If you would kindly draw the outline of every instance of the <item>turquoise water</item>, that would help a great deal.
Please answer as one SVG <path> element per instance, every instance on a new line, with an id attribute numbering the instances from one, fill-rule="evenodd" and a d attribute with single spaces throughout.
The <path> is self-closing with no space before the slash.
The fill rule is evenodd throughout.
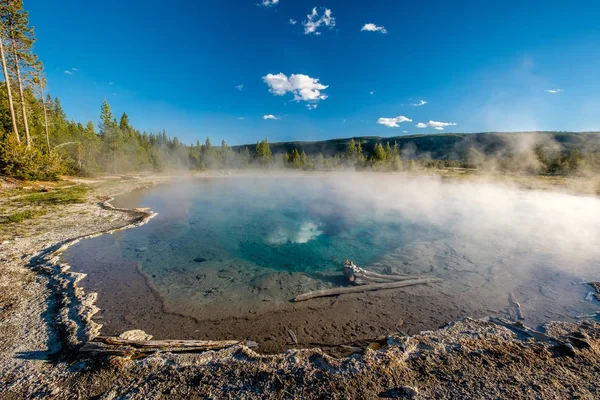
<path id="1" fill-rule="evenodd" d="M 599 199 L 530 191 L 485 184 L 445 184 L 435 179 L 413 178 L 375 174 L 356 175 L 332 174 L 319 176 L 249 176 L 210 178 L 166 184 L 118 197 L 113 203 L 116 207 L 148 207 L 159 215 L 141 227 L 84 241 L 68 250 L 64 258 L 76 269 L 89 275 L 82 283 L 109 304 L 123 305 L 123 292 L 142 290 L 123 282 L 140 272 L 160 299 L 164 310 L 202 320 L 218 315 L 235 317 L 290 308 L 290 298 L 308 291 L 347 284 L 341 275 L 344 259 L 352 259 L 356 265 L 382 273 L 419 274 L 441 278 L 442 283 L 407 290 L 427 303 L 458 303 L 463 310 L 484 314 L 506 307 L 508 293 L 515 293 L 533 323 L 553 316 L 568 318 L 580 312 L 587 288 L 573 283 L 600 279 L 600 204 Z M 121 321 L 144 310 L 133 304 L 128 311 L 115 311 L 115 319 Z M 120 293 L 110 293 L 119 282 Z M 443 320 L 442 316 L 428 316 L 433 320 Z M 595 306 L 587 301 L 584 308 Z"/>
<path id="2" fill-rule="evenodd" d="M 416 240 L 428 232 L 426 228 L 410 222 L 403 222 L 397 213 L 389 212 L 384 213 L 367 204 L 357 209 L 355 204 L 351 209 L 344 206 L 343 194 L 327 189 L 321 181 L 316 189 L 315 183 L 303 178 L 274 180 L 237 178 L 176 184 L 170 187 L 158 187 L 144 192 L 141 204 L 159 213 L 158 217 L 148 225 L 123 233 L 121 247 L 132 256 L 142 249 L 148 261 L 142 261 L 142 268 L 160 274 L 169 269 L 161 265 L 157 271 L 152 261 L 162 260 L 165 251 L 172 253 L 169 260 L 178 267 L 195 269 L 198 264 L 221 262 L 249 263 L 260 267 L 279 271 L 313 273 L 328 271 L 339 271 L 345 259 L 351 259 L 358 265 L 368 265 L 379 260 L 391 250 Z"/>

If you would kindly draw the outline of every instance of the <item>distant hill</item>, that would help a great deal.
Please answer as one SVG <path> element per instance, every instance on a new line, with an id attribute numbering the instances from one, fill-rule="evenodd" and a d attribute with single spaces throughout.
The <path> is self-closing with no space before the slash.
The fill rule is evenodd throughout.
<path id="1" fill-rule="evenodd" d="M 466 150 L 470 148 L 475 148 L 487 155 L 497 155 L 509 151 L 517 151 L 525 147 L 543 143 L 548 144 L 556 143 L 566 150 L 578 150 L 582 152 L 600 152 L 600 132 L 486 132 L 482 133 L 462 133 L 430 134 L 388 137 L 368 136 L 307 142 L 303 141 L 269 143 L 273 154 L 290 153 L 295 147 L 300 152 L 304 151 L 309 155 L 315 155 L 319 153 L 328 156 L 345 152 L 351 139 L 360 142 L 365 152 L 371 153 L 375 144 L 388 142 L 392 145 L 397 142 L 405 157 L 429 157 L 433 159 L 460 159 Z M 249 145 L 233 146 L 234 150 L 241 150 L 247 146 L 252 153 L 257 144 L 247 144 Z"/>

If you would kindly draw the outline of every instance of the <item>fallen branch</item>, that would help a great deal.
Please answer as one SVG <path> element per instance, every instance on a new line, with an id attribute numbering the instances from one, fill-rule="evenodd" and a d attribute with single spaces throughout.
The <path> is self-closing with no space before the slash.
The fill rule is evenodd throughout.
<path id="1" fill-rule="evenodd" d="M 564 342 L 556 338 L 550 336 L 542 332 L 537 331 L 530 328 L 526 326 L 519 322 L 512 322 L 500 317 L 490 317 L 489 319 L 492 323 L 506 327 L 510 329 L 515 330 L 521 333 L 531 337 L 539 341 L 554 344 L 563 344 Z"/>
<path id="2" fill-rule="evenodd" d="M 353 293 L 358 293 L 363 292 L 397 288 L 444 281 L 439 278 L 421 278 L 419 279 L 415 279 L 386 283 L 361 285 L 357 286 L 318 290 L 299 295 L 294 298 L 295 303 L 296 302 L 304 301 L 316 298 L 332 296 Z"/>
<path id="3" fill-rule="evenodd" d="M 343 270 L 343 273 L 349 282 L 359 285 L 373 283 L 383 283 L 399 281 L 403 281 L 423 278 L 423 276 L 413 275 L 383 274 L 381 274 L 363 269 L 353 264 L 351 260 L 346 260 Z"/>
<path id="4" fill-rule="evenodd" d="M 249 347 L 257 347 L 256 342 L 250 341 L 225 340 L 223 341 L 199 340 L 132 340 L 115 337 L 98 336 L 91 341 L 85 344 L 79 352 L 114 354 L 156 353 L 157 352 L 197 352 L 222 349 L 237 345 L 243 345 Z"/>

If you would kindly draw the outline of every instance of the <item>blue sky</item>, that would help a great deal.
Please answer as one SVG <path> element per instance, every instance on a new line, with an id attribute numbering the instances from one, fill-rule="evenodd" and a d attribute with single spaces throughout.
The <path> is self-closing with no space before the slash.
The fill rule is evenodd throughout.
<path id="1" fill-rule="evenodd" d="M 224 138 L 231 144 L 249 143 L 268 136 L 270 141 L 313 140 L 360 135 L 390 136 L 419 133 L 531 130 L 599 130 L 600 122 L 600 1 L 469 1 L 323 0 L 315 1 L 275 0 L 134 1 L 108 0 L 101 2 L 24 0 L 39 39 L 35 48 L 45 65 L 51 94 L 59 97 L 69 117 L 82 122 L 98 120 L 102 99 L 107 98 L 117 116 L 126 111 L 136 129 L 156 132 L 163 129 L 189 143 L 210 136 L 214 142 Z"/>

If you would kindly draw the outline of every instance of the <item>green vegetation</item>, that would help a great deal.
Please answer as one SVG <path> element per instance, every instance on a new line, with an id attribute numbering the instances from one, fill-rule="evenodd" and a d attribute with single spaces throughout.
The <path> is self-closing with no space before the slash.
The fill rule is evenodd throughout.
<path id="1" fill-rule="evenodd" d="M 37 192 L 25 195 L 18 198 L 12 201 L 23 204 L 44 205 L 67 204 L 77 204 L 86 202 L 86 196 L 89 190 L 88 186 L 80 185 L 72 186 L 54 189 L 47 192 Z"/>
<path id="2" fill-rule="evenodd" d="M 223 140 L 219 146 L 214 146 L 209 139 L 189 145 L 163 131 L 159 133 L 140 132 L 132 125 L 127 114 L 123 112 L 118 121 L 106 99 L 101 106 L 98 125 L 89 120 L 86 124 L 68 120 L 59 100 L 45 93 L 44 67 L 32 50 L 36 39 L 21 0 L 0 2 L 0 54 L 5 82 L 0 82 L 0 174 L 26 180 L 58 180 L 61 175 L 91 175 L 105 173 L 126 173 L 140 171 L 193 170 L 281 167 L 308 170 L 326 170 L 348 168 L 379 171 L 396 171 L 422 169 L 465 168 L 487 171 L 555 176 L 600 174 L 600 134 L 557 132 L 450 134 L 403 136 L 385 138 L 368 136 L 315 142 L 293 142 L 271 143 L 266 139 L 248 146 L 230 146 Z M 80 197 L 51 200 L 53 195 L 40 195 L 38 201 L 77 202 Z"/>
<path id="3" fill-rule="evenodd" d="M 40 216 L 45 215 L 47 212 L 44 210 L 25 210 L 27 211 L 22 211 L 11 214 L 7 216 L 0 220 L 0 224 L 15 223 L 19 223 L 25 220 L 34 218 Z"/>

